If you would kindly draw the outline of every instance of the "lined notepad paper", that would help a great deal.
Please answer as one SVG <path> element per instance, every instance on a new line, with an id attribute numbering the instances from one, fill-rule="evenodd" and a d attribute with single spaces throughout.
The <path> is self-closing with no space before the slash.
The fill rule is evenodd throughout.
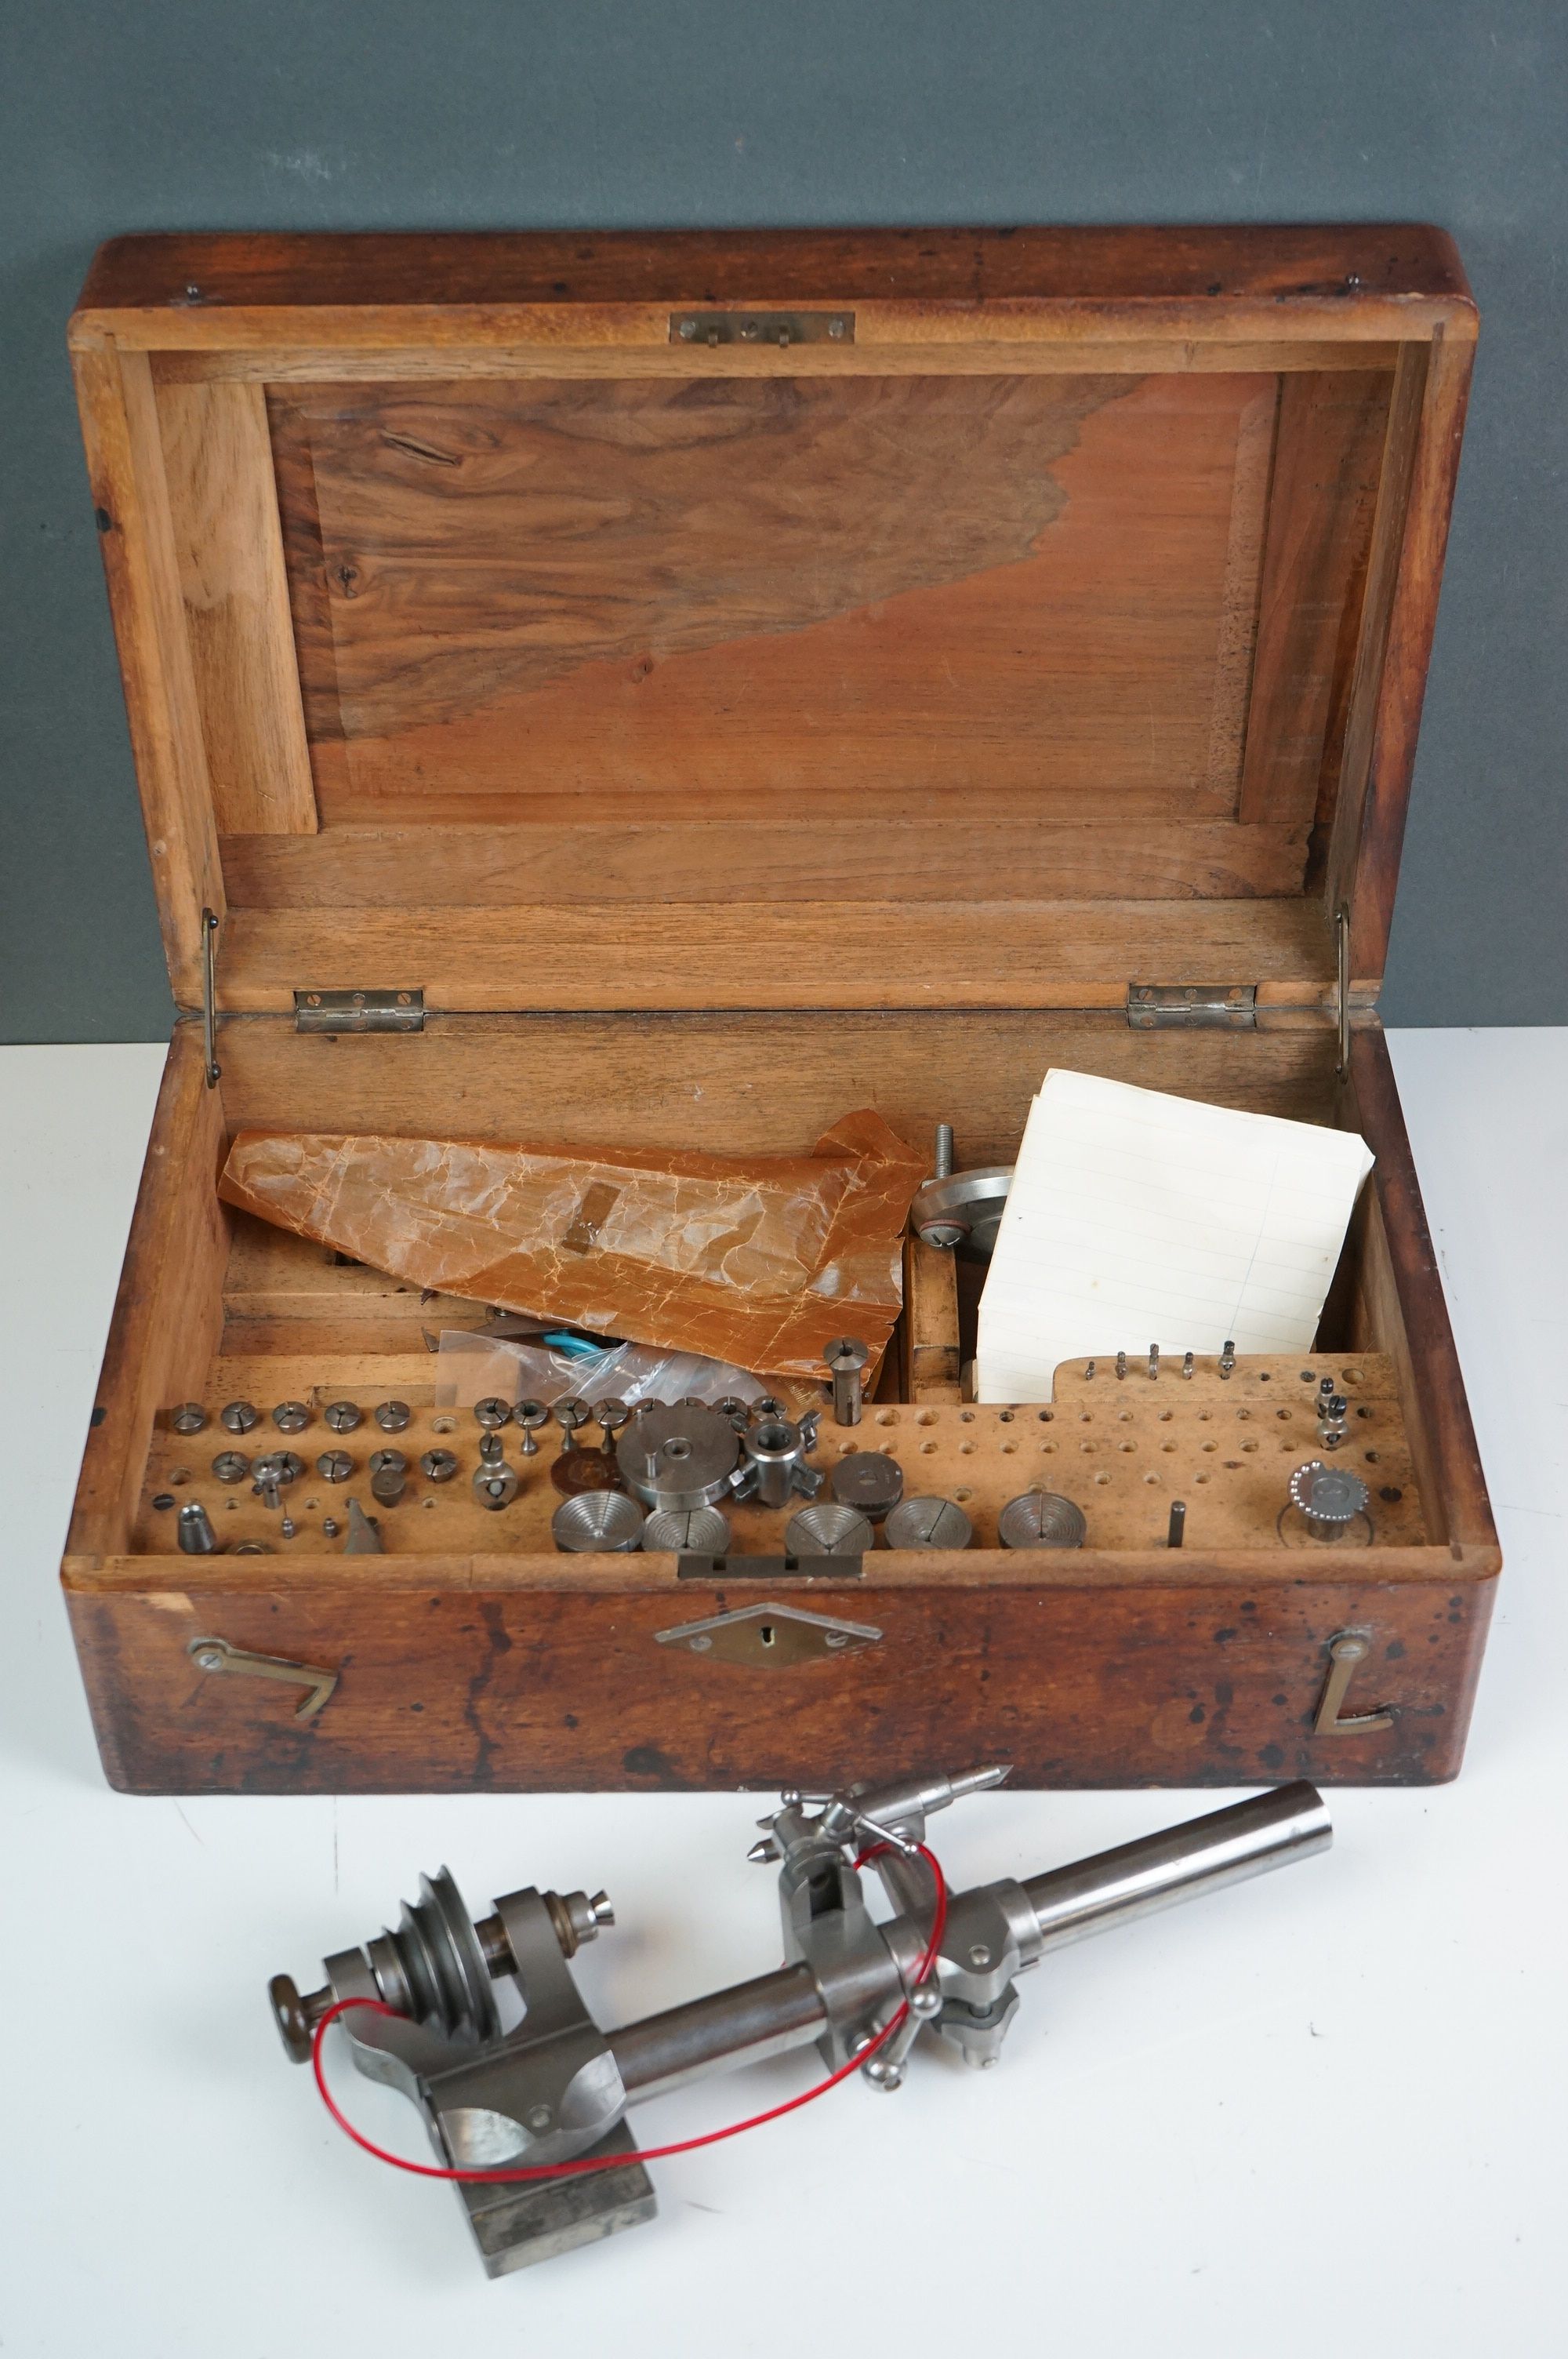
<path id="1" fill-rule="evenodd" d="M 1238 1353 L 1305 1352 L 1312 1344 L 1356 1198 L 1374 1159 L 1356 1134 L 1221 1108 L 1075 1072 L 1051 1070 L 1033 1102 L 980 1303 L 975 1396 L 982 1402 L 1047 1401 L 1055 1367 L 1065 1360 L 1148 1352 L 1217 1353 L 1232 1340 Z"/>

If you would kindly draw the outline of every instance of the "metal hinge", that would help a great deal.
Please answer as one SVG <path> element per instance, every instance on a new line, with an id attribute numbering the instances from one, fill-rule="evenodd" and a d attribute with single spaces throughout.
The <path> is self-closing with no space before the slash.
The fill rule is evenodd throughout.
<path id="1" fill-rule="evenodd" d="M 785 350 L 803 343 L 830 342 L 849 344 L 855 342 L 856 316 L 852 310 L 833 311 L 705 310 L 670 313 L 668 328 L 669 342 L 713 347 L 743 343 Z"/>
<path id="2" fill-rule="evenodd" d="M 1130 1028 L 1210 1028 L 1255 1029 L 1257 985 L 1157 985 L 1131 984 L 1127 993 L 1127 1019 Z"/>
<path id="3" fill-rule="evenodd" d="M 380 989 L 295 991 L 296 1032 L 332 1034 L 376 1032 L 418 1033 L 424 1029 L 425 1013 L 423 990 L 384 988 Z"/>

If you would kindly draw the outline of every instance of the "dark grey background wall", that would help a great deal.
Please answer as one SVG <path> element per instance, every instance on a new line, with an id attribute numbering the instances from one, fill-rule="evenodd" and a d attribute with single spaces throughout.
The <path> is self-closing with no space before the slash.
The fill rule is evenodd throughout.
<path id="1" fill-rule="evenodd" d="M 0 97 L 0 783 L 5 1038 L 114 1040 L 162 1037 L 171 1019 L 63 347 L 67 314 L 94 245 L 117 231 L 181 226 L 713 225 L 1008 221 L 1429 218 L 1455 231 L 1482 304 L 1484 329 L 1384 1006 L 1390 1023 L 1568 1022 L 1568 802 L 1562 785 L 1568 726 L 1568 16 L 1559 1 L 1346 0 L 1275 7 L 1226 0 L 3 0 L 6 65 Z"/>

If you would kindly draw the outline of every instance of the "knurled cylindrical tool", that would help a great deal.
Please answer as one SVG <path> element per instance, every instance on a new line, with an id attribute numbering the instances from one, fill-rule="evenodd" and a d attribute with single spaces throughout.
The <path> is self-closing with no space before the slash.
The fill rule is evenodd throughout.
<path id="1" fill-rule="evenodd" d="M 830 1484 L 834 1498 L 838 1504 L 854 1508 L 875 1523 L 881 1522 L 903 1499 L 903 1472 L 897 1460 L 881 1451 L 855 1451 L 839 1459 L 831 1470 Z"/>
<path id="2" fill-rule="evenodd" d="M 1367 1484 L 1349 1468 L 1313 1460 L 1295 1469 L 1290 1480 L 1290 1504 L 1303 1516 L 1307 1531 L 1314 1540 L 1332 1541 L 1345 1537 L 1348 1527 L 1368 1511 L 1369 1493 Z"/>

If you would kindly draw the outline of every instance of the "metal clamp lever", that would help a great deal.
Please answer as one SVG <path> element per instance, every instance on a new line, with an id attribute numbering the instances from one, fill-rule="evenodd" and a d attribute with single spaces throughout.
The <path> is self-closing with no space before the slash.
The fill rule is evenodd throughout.
<path id="1" fill-rule="evenodd" d="M 305 1686 L 310 1690 L 297 1709 L 295 1717 L 299 1720 L 312 1719 L 322 1711 L 334 1690 L 340 1676 L 337 1671 L 238 1649 L 221 1638 L 201 1636 L 189 1641 L 186 1652 L 202 1671 L 237 1673 Z"/>
<path id="2" fill-rule="evenodd" d="M 1342 1716 L 1340 1709 L 1357 1668 L 1371 1651 L 1371 1640 L 1362 1633 L 1342 1632 L 1328 1643 L 1330 1665 L 1314 1722 L 1314 1734 L 1369 1733 L 1392 1726 L 1392 1715 L 1388 1710 Z"/>

